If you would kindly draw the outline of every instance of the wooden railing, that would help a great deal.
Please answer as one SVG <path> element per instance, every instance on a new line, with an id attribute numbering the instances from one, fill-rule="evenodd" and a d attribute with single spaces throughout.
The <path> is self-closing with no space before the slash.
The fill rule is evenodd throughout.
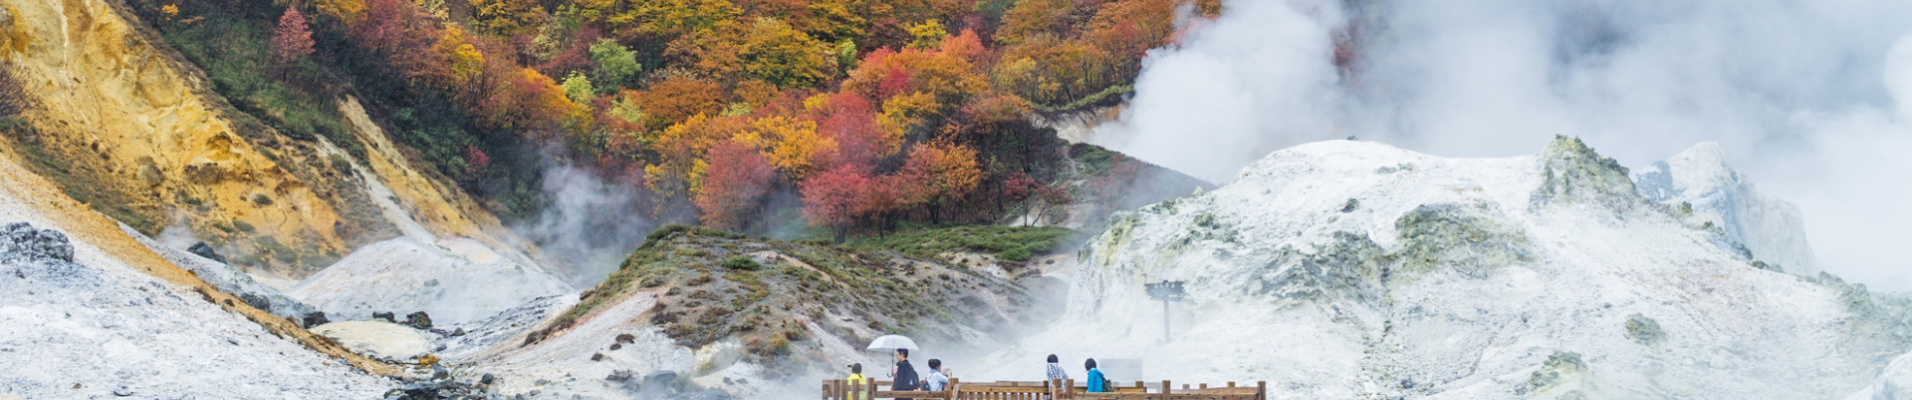
<path id="1" fill-rule="evenodd" d="M 843 380 L 826 380 L 822 385 L 823 400 L 924 399 L 949 400 L 1260 400 L 1266 400 L 1266 382 L 1256 382 L 1255 386 L 1236 386 L 1235 382 L 1227 382 L 1226 386 L 1210 387 L 1206 383 L 1192 388 L 1187 383 L 1176 389 L 1169 381 L 1163 381 L 1158 385 L 1149 385 L 1139 381 L 1132 385 L 1114 384 L 1114 392 L 1090 393 L 1082 386 L 1078 386 L 1074 380 L 1023 382 L 1004 381 L 981 383 L 962 382 L 953 378 L 943 391 L 898 391 L 882 390 L 892 383 L 888 381 L 867 380 L 858 385 Z"/>

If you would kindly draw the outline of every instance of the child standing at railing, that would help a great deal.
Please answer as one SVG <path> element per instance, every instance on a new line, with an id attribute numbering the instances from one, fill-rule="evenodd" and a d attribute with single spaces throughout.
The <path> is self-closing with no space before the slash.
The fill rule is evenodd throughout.
<path id="1" fill-rule="evenodd" d="M 846 383 L 852 388 L 862 388 L 866 384 L 867 378 L 861 374 L 862 368 L 861 363 L 854 363 L 849 365 L 851 373 L 846 379 Z M 850 400 L 866 400 L 860 391 L 852 390 L 850 396 Z"/>

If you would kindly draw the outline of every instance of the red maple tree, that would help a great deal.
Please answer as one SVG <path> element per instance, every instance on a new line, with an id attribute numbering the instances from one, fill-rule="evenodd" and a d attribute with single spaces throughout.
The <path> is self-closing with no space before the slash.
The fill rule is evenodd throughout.
<path id="1" fill-rule="evenodd" d="M 877 124 L 871 102 L 862 96 L 851 93 L 832 95 L 830 109 L 819 125 L 819 132 L 829 136 L 837 143 L 833 155 L 828 162 L 830 166 L 841 165 L 851 165 L 861 171 L 868 171 L 881 156 L 883 132 Z"/>
<path id="2" fill-rule="evenodd" d="M 748 222 L 747 218 L 756 211 L 762 198 L 768 191 L 769 183 L 776 173 L 760 153 L 749 146 L 727 139 L 710 148 L 707 158 L 708 165 L 694 202 L 701 212 L 701 220 L 708 226 L 731 229 L 741 228 Z"/>
<path id="3" fill-rule="evenodd" d="M 803 199 L 802 217 L 812 225 L 828 226 L 832 228 L 836 242 L 841 243 L 845 238 L 849 227 L 867 211 L 869 196 L 865 193 L 872 184 L 872 178 L 850 165 L 838 165 L 802 182 L 799 189 Z"/>
<path id="4" fill-rule="evenodd" d="M 314 52 L 314 42 L 306 18 L 300 13 L 296 7 L 289 7 L 280 19 L 273 38 L 274 51 L 278 61 L 282 64 L 290 64 Z"/>

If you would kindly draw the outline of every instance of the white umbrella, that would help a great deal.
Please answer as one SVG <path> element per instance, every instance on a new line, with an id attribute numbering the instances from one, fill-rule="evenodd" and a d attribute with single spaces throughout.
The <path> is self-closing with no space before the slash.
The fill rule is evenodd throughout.
<path id="1" fill-rule="evenodd" d="M 906 337 L 898 335 L 885 335 L 873 340 L 866 350 L 875 351 L 892 351 L 896 349 L 908 349 L 914 351 L 919 347 L 910 339 Z"/>

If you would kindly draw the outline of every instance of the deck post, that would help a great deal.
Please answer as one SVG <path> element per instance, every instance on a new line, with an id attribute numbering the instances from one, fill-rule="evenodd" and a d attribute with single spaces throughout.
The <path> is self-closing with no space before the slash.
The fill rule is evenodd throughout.
<path id="1" fill-rule="evenodd" d="M 1167 380 L 1163 380 L 1161 383 L 1161 400 L 1168 400 L 1171 398 L 1172 390 L 1171 381 Z"/>
<path id="2" fill-rule="evenodd" d="M 1266 381 L 1257 381 L 1257 392 L 1256 400 L 1267 400 L 1267 385 Z"/>
<path id="3" fill-rule="evenodd" d="M 1228 381 L 1230 382 L 1227 382 L 1227 387 L 1231 388 L 1236 387 L 1236 382 L 1232 381 Z"/>
<path id="4" fill-rule="evenodd" d="M 867 400 L 875 400 L 878 388 L 876 380 L 872 379 L 866 379 L 867 385 Z"/>
<path id="5" fill-rule="evenodd" d="M 1065 395 L 1068 399 L 1074 399 L 1074 389 L 1073 378 L 1065 380 L 1062 390 Z"/>

